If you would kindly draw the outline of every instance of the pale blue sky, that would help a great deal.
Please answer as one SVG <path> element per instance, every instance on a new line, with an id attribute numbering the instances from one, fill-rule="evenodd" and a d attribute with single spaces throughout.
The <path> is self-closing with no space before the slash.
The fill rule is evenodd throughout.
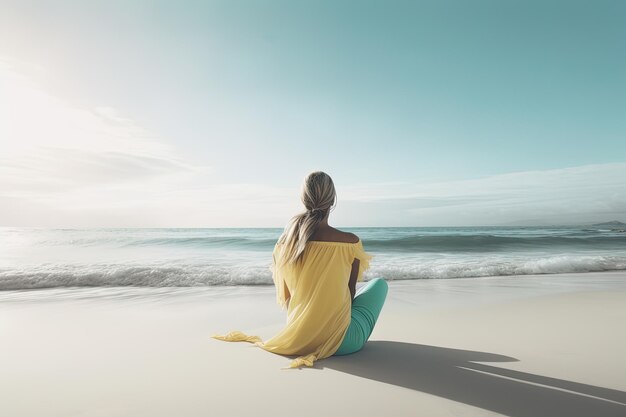
<path id="1" fill-rule="evenodd" d="M 335 226 L 351 226 L 570 223 L 626 218 L 626 155 L 626 3 L 619 1 L 406 1 L 353 2 L 231 1 L 79 1 L 37 2 L 4 1 L 0 7 L 0 64 L 4 62 L 5 107 L 15 108 L 16 97 L 25 97 L 10 121 L 6 115 L 4 137 L 2 213 L 5 225 L 112 226 L 282 226 L 299 208 L 298 193 L 301 180 L 310 170 L 323 169 L 334 177 L 339 195 Z"/>

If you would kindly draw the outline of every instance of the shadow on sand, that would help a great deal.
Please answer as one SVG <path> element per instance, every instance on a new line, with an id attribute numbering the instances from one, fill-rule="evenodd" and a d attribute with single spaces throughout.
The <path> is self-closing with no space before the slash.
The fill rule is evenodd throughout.
<path id="1" fill-rule="evenodd" d="M 475 362 L 514 362 L 518 359 L 496 354 L 390 341 L 369 341 L 361 351 L 351 355 L 331 357 L 316 363 L 314 367 L 319 369 L 328 368 L 354 375 L 419 391 L 506 415 L 517 417 L 530 417 L 553 416 L 581 417 L 626 416 L 626 393 L 621 391 L 481 364 Z"/>

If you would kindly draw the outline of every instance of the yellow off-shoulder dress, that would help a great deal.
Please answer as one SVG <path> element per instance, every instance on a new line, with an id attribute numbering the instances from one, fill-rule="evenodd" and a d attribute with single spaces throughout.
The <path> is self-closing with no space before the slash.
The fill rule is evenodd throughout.
<path id="1" fill-rule="evenodd" d="M 351 297 L 348 285 L 352 264 L 356 258 L 360 260 L 357 281 L 362 281 L 364 271 L 368 269 L 373 256 L 365 252 L 361 240 L 355 243 L 319 241 L 307 241 L 302 262 L 299 266 L 278 266 L 282 245 L 278 242 L 273 249 L 272 275 L 276 289 L 276 301 L 283 309 L 287 306 L 287 324 L 278 334 L 264 342 L 257 336 L 250 336 L 238 331 L 233 331 L 225 335 L 212 335 L 215 339 L 234 342 L 239 341 L 250 342 L 267 351 L 283 355 L 299 355 L 290 364 L 287 369 L 313 365 L 316 360 L 331 356 L 338 350 L 349 327 L 351 318 Z"/>

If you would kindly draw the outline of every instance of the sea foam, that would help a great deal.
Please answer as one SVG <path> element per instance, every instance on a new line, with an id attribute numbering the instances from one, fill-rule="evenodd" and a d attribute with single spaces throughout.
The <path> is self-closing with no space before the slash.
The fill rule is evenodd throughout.
<path id="1" fill-rule="evenodd" d="M 272 250 L 283 229 L 278 228 L 260 229 L 54 229 L 0 228 L 0 290 L 75 287 L 187 287 L 241 285 L 273 285 L 270 267 Z M 626 270 L 626 234 L 621 230 L 586 227 L 505 227 L 429 228 L 349 228 L 343 229 L 358 234 L 366 251 L 374 255 L 370 270 L 366 271 L 365 278 L 381 277 L 392 280 L 463 278 L 508 275 L 548 274 Z"/>
<path id="2" fill-rule="evenodd" d="M 0 290 L 12 290 L 65 287 L 185 287 L 239 285 L 273 285 L 269 265 L 244 266 L 234 265 L 178 265 L 174 266 L 95 264 L 87 265 L 47 265 L 22 269 L 8 269 L 0 270 Z M 374 277 L 382 277 L 388 280 L 437 279 L 542 274 L 548 274 L 626 270 L 626 257 L 610 256 L 555 256 L 536 259 L 500 259 L 494 257 L 480 260 L 470 258 L 463 260 L 431 260 L 417 259 L 386 260 L 381 256 L 376 256 L 377 260 L 372 262 L 371 268 L 365 273 L 365 281 Z"/>

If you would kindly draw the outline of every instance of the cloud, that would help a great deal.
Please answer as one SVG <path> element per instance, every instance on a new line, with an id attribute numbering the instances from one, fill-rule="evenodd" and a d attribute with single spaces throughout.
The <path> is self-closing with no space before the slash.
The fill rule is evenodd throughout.
<path id="1" fill-rule="evenodd" d="M 267 213 L 291 206 L 286 202 L 289 191 L 278 187 L 254 184 L 217 184 L 210 167 L 189 163 L 177 150 L 109 105 L 90 109 L 80 108 L 45 91 L 9 61 L 0 59 L 0 189 L 0 225 L 71 227 L 112 226 L 159 226 L 180 225 L 218 226 L 254 221 Z"/>
<path id="2" fill-rule="evenodd" d="M 0 59 L 0 198 L 3 204 L 0 208 L 0 218 L 3 224 L 48 225 L 53 223 L 50 214 L 67 223 L 78 208 L 92 207 L 99 212 L 122 207 L 136 206 L 137 202 L 187 183 L 192 179 L 210 177 L 211 168 L 189 163 L 171 146 L 143 127 L 139 126 L 110 106 L 102 106 L 91 109 L 82 108 L 49 93 L 21 70 L 31 68 L 13 60 Z M 85 211 L 81 224 L 86 225 L 103 220 L 96 215 L 90 223 L 89 213 Z M 120 211 L 117 218 L 125 216 Z M 128 217 L 138 217 L 128 212 Z"/>
<path id="3" fill-rule="evenodd" d="M 123 174 L 144 176 L 177 169 L 188 170 L 193 168 L 182 161 L 173 148 L 142 127 L 123 117 L 113 107 L 80 108 L 45 91 L 30 78 L 18 72 L 13 62 L 0 58 L 0 166 L 3 170 L 3 177 L 10 175 L 29 177 L 29 172 L 53 180 L 57 175 L 63 180 L 73 173 L 78 182 L 84 174 L 97 181 L 109 173 L 113 179 Z"/>
<path id="4" fill-rule="evenodd" d="M 381 224 L 404 226 L 532 224 L 538 225 L 583 223 L 615 219 L 626 220 L 626 169 L 626 163 L 610 163 L 549 170 L 508 173 L 476 179 L 426 183 L 404 182 L 394 182 L 363 184 L 347 188 L 343 197 L 351 212 L 355 213 L 353 219 L 363 225 Z"/>
<path id="5" fill-rule="evenodd" d="M 138 182 L 155 177 L 195 172 L 201 170 L 174 159 L 125 152 L 111 151 L 97 151 L 43 147 L 39 147 L 24 155 L 15 155 L 11 158 L 0 157 L 0 194 L 6 195 L 27 195 L 31 193 L 56 192 L 84 187 L 93 187 L 104 184 Z"/>
<path id="6" fill-rule="evenodd" d="M 0 58 L 0 226 L 103 227 L 281 227 L 302 208 L 299 198 L 299 187 L 281 187 L 263 182 L 230 184 L 219 183 L 211 168 L 189 162 L 174 146 L 110 106 L 99 106 L 92 109 L 82 108 L 47 92 L 21 70 L 23 66 Z M 354 184 L 337 184 L 338 204 L 330 223 L 339 226 L 411 226 L 587 223 L 614 219 L 626 221 L 626 162 L 547 170 L 510 173 L 480 178 L 433 182 L 400 181 Z"/>
<path id="7" fill-rule="evenodd" d="M 81 108 L 42 89 L 33 78 L 26 75 L 30 67 L 0 58 L 0 185 L 0 225 L 69 227 L 200 226 L 258 225 L 271 219 L 277 224 L 283 220 L 284 210 L 298 210 L 298 202 L 292 190 L 265 184 L 219 184 L 210 167 L 191 163 L 177 152 L 176 148 L 110 106 L 99 106 L 91 109 Z"/>

